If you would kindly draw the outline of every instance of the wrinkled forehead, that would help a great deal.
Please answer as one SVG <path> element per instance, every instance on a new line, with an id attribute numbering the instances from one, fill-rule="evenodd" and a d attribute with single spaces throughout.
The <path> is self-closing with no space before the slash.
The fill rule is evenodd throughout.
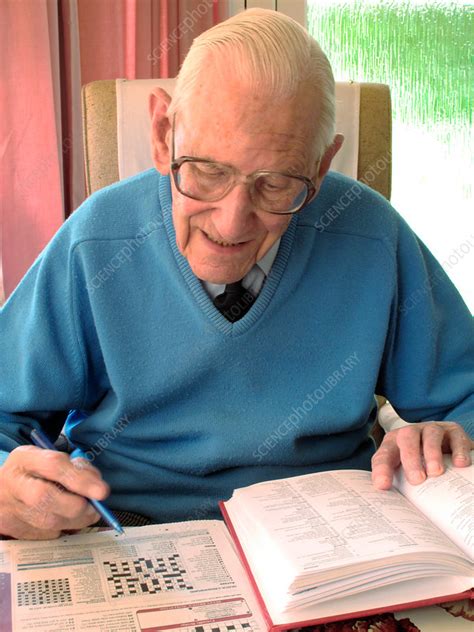
<path id="1" fill-rule="evenodd" d="M 199 86 L 185 106 L 175 117 L 175 134 L 177 153 L 205 157 L 224 162 L 230 162 L 235 152 L 271 152 L 283 155 L 288 154 L 292 159 L 299 154 L 305 163 L 311 161 L 317 131 L 315 120 L 314 96 L 307 90 L 302 89 L 292 97 L 277 100 L 253 93 L 237 83 L 229 82 L 224 88 L 211 80 Z"/>

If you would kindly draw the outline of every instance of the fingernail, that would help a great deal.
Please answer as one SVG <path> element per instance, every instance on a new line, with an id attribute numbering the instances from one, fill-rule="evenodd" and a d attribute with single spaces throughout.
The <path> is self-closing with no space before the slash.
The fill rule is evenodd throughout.
<path id="1" fill-rule="evenodd" d="M 412 471 L 408 474 L 408 478 L 409 482 L 415 485 L 422 483 L 426 478 L 426 476 L 423 471 L 415 470 L 417 471 Z"/>
<path id="2" fill-rule="evenodd" d="M 91 464 L 86 459 L 80 458 L 74 458 L 72 461 L 74 467 L 79 470 L 90 469 L 92 469 Z"/>
<path id="3" fill-rule="evenodd" d="M 385 490 L 390 489 L 391 485 L 391 481 L 389 477 L 385 476 L 380 476 L 375 478 L 375 484 L 377 488 Z"/>
<path id="4" fill-rule="evenodd" d="M 428 476 L 437 476 L 441 474 L 443 470 L 441 466 L 438 462 L 431 461 L 426 463 L 426 468 Z"/>

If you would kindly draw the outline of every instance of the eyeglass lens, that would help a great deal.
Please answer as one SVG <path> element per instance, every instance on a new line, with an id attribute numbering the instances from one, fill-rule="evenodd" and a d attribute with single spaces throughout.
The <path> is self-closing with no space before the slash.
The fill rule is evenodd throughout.
<path id="1" fill-rule="evenodd" d="M 177 185 L 183 194 L 202 201 L 216 201 L 223 198 L 230 190 L 235 183 L 236 177 L 232 169 L 220 164 L 201 161 L 190 161 L 181 164 L 177 174 Z M 289 212 L 300 207 L 305 200 L 308 192 L 308 186 L 299 178 L 277 173 L 256 174 L 250 186 L 250 193 L 252 200 L 257 207 L 272 212 Z"/>

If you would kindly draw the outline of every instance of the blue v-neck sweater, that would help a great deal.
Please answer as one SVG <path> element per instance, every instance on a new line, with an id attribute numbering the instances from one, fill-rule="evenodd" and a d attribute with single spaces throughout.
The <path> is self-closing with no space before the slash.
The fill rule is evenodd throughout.
<path id="1" fill-rule="evenodd" d="M 95 193 L 72 215 L 43 252 L 0 312 L 0 447 L 5 453 L 23 442 L 19 432 L 39 423 L 53 437 L 58 435 L 67 409 L 86 409 L 90 417 L 66 428 L 70 440 L 85 451 L 111 486 L 110 507 L 144 514 L 159 522 L 217 515 L 217 500 L 228 498 L 234 488 L 258 481 L 331 468 L 369 468 L 374 445 L 368 437 L 374 418 L 374 392 L 386 395 L 407 421 L 453 419 L 472 429 L 474 416 L 473 325 L 468 310 L 438 264 L 387 202 L 368 188 L 334 172 L 328 175 L 316 200 L 291 220 L 262 291 L 246 316 L 232 325 L 217 310 L 177 248 L 172 219 L 169 179 L 151 170 Z"/>

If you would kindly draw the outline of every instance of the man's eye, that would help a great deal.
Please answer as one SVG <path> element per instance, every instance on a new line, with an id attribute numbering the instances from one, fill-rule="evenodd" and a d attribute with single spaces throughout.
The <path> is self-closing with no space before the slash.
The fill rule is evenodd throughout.
<path id="1" fill-rule="evenodd" d="M 274 178 L 272 179 L 262 179 L 259 184 L 259 188 L 264 191 L 270 192 L 274 192 L 283 191 L 288 188 L 288 181 L 281 179 Z"/>
<path id="2" fill-rule="evenodd" d="M 272 184 L 274 183 L 264 182 L 262 186 L 262 188 L 268 191 L 278 191 L 283 189 L 284 187 L 280 185 Z"/>
<path id="3" fill-rule="evenodd" d="M 194 168 L 197 175 L 209 178 L 221 178 L 227 175 L 225 171 L 221 168 L 215 165 L 198 164 L 200 165 L 194 165 Z"/>

